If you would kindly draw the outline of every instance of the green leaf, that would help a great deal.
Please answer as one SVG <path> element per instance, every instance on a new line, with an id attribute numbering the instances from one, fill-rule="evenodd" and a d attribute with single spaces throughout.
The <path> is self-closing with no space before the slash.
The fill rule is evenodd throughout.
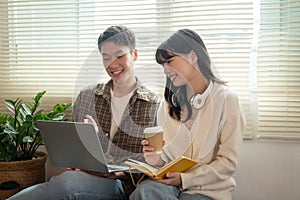
<path id="1" fill-rule="evenodd" d="M 5 100 L 5 102 L 14 106 L 15 102 L 16 101 L 10 100 Z M 17 97 L 17 99 L 16 102 L 18 99 Z"/>
<path id="2" fill-rule="evenodd" d="M 50 120 L 50 118 L 46 115 L 48 114 L 43 113 L 35 116 L 34 117 L 34 121 L 41 120 Z"/>
<path id="3" fill-rule="evenodd" d="M 72 103 L 66 103 L 62 104 L 58 104 L 54 106 L 53 111 L 55 112 L 59 112 L 60 113 L 64 111 L 72 105 Z"/>
<path id="4" fill-rule="evenodd" d="M 58 112 L 54 112 L 52 111 L 48 113 L 47 116 L 48 118 L 52 119 L 57 113 Z"/>
<path id="5" fill-rule="evenodd" d="M 34 117 L 36 117 L 40 115 L 42 115 L 43 110 L 38 110 L 40 111 L 35 112 Z"/>
<path id="6" fill-rule="evenodd" d="M 38 103 L 42 97 L 46 92 L 47 91 L 43 91 L 38 93 L 37 94 L 34 99 L 36 103 Z"/>
<path id="7" fill-rule="evenodd" d="M 23 122 L 24 120 L 19 117 L 16 118 L 16 119 L 19 125 L 19 126 L 23 126 Z"/>
<path id="8" fill-rule="evenodd" d="M 65 115 L 63 113 L 59 113 L 57 114 L 51 118 L 53 119 L 51 120 L 58 121 L 63 119 Z"/>
<path id="9" fill-rule="evenodd" d="M 7 116 L 6 115 L 2 115 L 1 111 L 0 113 L 0 124 L 5 124 L 7 120 Z"/>
<path id="10" fill-rule="evenodd" d="M 33 126 L 33 130 L 37 133 L 39 132 L 39 130 L 36 124 L 36 122 Z"/>
<path id="11" fill-rule="evenodd" d="M 5 100 L 5 104 L 7 109 L 14 114 L 15 114 L 15 109 L 14 104 L 15 102 L 11 100 Z"/>
<path id="12" fill-rule="evenodd" d="M 64 111 L 64 106 L 60 104 L 58 104 L 54 106 L 53 110 L 54 112 L 58 112 L 59 113 Z"/>
<path id="13" fill-rule="evenodd" d="M 4 132 L 10 135 L 11 134 L 17 134 L 17 131 L 12 127 L 14 126 L 12 126 L 8 123 L 6 123 L 5 126 Z"/>
<path id="14" fill-rule="evenodd" d="M 23 110 L 26 115 L 31 115 L 32 114 L 30 109 L 26 104 L 22 103 L 21 105 Z"/>
<path id="15" fill-rule="evenodd" d="M 26 136 L 21 140 L 25 143 L 31 143 L 35 140 L 33 138 L 29 136 Z"/>
<path id="16" fill-rule="evenodd" d="M 65 106 L 64 107 L 64 111 L 68 108 L 72 106 L 72 103 L 65 103 L 61 105 Z"/>
<path id="17" fill-rule="evenodd" d="M 19 111 L 21 115 L 22 119 L 25 119 L 27 114 L 25 113 L 23 109 L 20 109 Z"/>
<path id="18" fill-rule="evenodd" d="M 15 139 L 16 137 L 17 139 L 18 132 L 8 123 L 5 124 L 5 129 L 3 131 L 3 136 L 4 134 L 6 135 L 3 139 L 2 141 L 5 142 L 9 142 L 10 144 L 10 141 L 14 141 Z"/>
<path id="19" fill-rule="evenodd" d="M 24 121 L 23 124 L 24 128 L 28 128 L 31 127 L 32 123 L 32 121 Z"/>

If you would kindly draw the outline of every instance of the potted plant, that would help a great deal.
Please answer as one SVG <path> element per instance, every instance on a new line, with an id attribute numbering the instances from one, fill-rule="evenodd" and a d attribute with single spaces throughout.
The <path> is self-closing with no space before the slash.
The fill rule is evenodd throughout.
<path id="1" fill-rule="evenodd" d="M 66 120 L 64 111 L 71 106 L 71 103 L 59 104 L 55 105 L 51 111 L 47 113 L 38 109 L 41 103 L 41 99 L 46 92 L 45 90 L 36 94 L 32 101 L 28 103 L 24 103 L 22 99 L 18 98 L 15 100 L 5 100 L 5 104 L 10 114 L 4 114 L 0 113 L 0 174 L 1 172 L 0 183 L 8 181 L 14 181 L 20 184 L 20 189 L 24 188 L 37 183 L 45 181 L 45 171 L 46 153 L 37 151 L 38 149 L 43 143 L 41 135 L 36 123 L 37 120 L 55 120 L 59 121 Z M 31 171 L 39 176 L 38 178 L 34 178 L 30 171 Z M 40 160 L 40 164 L 34 164 L 31 162 L 35 162 Z M 37 169 L 32 170 L 35 165 Z M 21 166 L 21 164 L 25 164 L 25 166 Z M 18 169 L 12 173 L 14 169 Z"/>

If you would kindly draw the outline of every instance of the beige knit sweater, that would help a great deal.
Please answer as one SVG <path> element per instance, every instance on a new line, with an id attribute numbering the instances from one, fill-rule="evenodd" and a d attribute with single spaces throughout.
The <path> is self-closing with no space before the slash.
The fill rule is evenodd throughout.
<path id="1" fill-rule="evenodd" d="M 205 106 L 199 111 L 190 130 L 184 124 L 173 119 L 168 114 L 167 102 L 163 101 L 160 106 L 158 113 L 158 124 L 164 127 L 164 138 L 166 142 L 162 155 L 162 159 L 167 162 L 175 159 L 182 155 L 189 157 L 198 161 L 198 165 L 194 167 L 186 172 L 181 174 L 183 192 L 188 193 L 197 193 L 205 195 L 217 200 L 230 200 L 232 192 L 236 184 L 232 176 L 237 167 L 239 153 L 239 149 L 243 134 L 245 123 L 243 112 L 236 93 L 226 86 L 214 83 L 213 89 L 210 95 L 206 100 Z"/>

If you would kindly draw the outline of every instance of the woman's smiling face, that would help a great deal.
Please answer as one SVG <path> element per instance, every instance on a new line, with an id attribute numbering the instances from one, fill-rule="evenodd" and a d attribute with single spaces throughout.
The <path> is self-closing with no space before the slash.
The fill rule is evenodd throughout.
<path id="1" fill-rule="evenodd" d="M 195 68 L 191 63 L 189 54 L 185 55 L 177 54 L 168 59 L 162 64 L 164 68 L 164 72 L 168 78 L 172 81 L 173 85 L 177 87 L 183 85 L 187 84 L 195 75 L 195 73 L 198 73 Z"/>

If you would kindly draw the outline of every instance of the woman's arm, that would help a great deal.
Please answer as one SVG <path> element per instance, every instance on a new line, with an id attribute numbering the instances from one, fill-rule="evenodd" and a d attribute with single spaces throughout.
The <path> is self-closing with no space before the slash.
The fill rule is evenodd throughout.
<path id="1" fill-rule="evenodd" d="M 198 167 L 192 169 L 185 173 L 181 173 L 182 184 L 182 188 L 184 189 L 195 186 L 200 186 L 202 189 L 211 184 L 215 184 L 219 182 L 225 181 L 231 177 L 236 169 L 238 161 L 239 152 L 239 148 L 242 141 L 243 136 L 244 124 L 245 124 L 243 115 L 237 115 L 233 118 L 228 119 L 225 123 L 219 140 L 219 143 L 215 159 L 211 163 L 203 165 L 200 164 Z"/>

